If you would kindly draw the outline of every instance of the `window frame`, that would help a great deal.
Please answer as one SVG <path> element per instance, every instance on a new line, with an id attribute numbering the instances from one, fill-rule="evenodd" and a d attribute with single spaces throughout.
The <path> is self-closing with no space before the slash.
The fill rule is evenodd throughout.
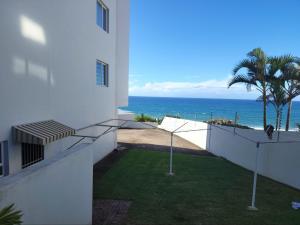
<path id="1" fill-rule="evenodd" d="M 106 6 L 102 0 L 96 0 L 96 23 L 98 27 L 102 28 L 105 32 L 109 33 L 109 8 Z M 100 5 L 102 12 L 101 14 L 102 18 L 101 17 L 102 24 L 99 24 L 98 17 L 98 8 Z M 104 15 L 105 13 L 105 17 Z"/>
<path id="2" fill-rule="evenodd" d="M 103 87 L 109 87 L 109 64 L 106 63 L 102 61 L 97 59 L 96 62 L 96 86 Z M 104 76 L 103 74 L 100 74 L 100 81 L 104 81 L 100 83 L 98 83 L 98 74 L 97 72 L 98 64 L 103 65 L 104 71 Z M 103 75 L 103 77 L 101 76 Z"/>

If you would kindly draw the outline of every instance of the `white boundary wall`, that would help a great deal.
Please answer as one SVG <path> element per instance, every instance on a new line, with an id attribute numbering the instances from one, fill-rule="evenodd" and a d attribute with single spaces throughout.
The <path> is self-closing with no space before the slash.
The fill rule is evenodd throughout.
<path id="1" fill-rule="evenodd" d="M 165 117 L 159 128 L 169 131 L 172 131 L 187 122 L 189 123 L 178 131 L 201 129 L 208 129 L 204 131 L 195 131 L 180 133 L 175 134 L 218 156 L 224 157 L 228 160 L 249 170 L 254 170 L 255 166 L 256 150 L 256 144 L 242 138 L 237 135 L 234 135 L 234 128 L 221 126 L 222 129 L 219 128 L 215 126 L 211 126 L 206 123 L 180 119 Z M 300 189 L 300 181 L 299 177 L 300 165 L 300 143 L 274 143 L 272 144 L 261 144 L 259 154 L 258 170 L 260 174 L 298 189 Z M 270 141 L 267 137 L 264 131 L 258 130 L 237 129 L 236 128 L 236 133 L 247 137 L 258 142 Z M 300 140 L 300 134 L 296 132 L 280 132 L 280 141 L 289 141 Z M 274 133 L 272 141 L 276 141 L 277 133 Z M 221 130 L 226 129 L 228 132 Z"/>
<path id="2" fill-rule="evenodd" d="M 15 208 L 22 211 L 23 215 L 22 219 L 24 224 L 82 224 L 92 224 L 92 206 L 93 184 L 93 152 L 92 145 L 86 144 L 82 144 L 71 150 L 62 152 L 51 159 L 45 160 L 40 163 L 27 168 L 16 174 L 0 179 L 0 209 L 10 204 L 15 203 Z"/>

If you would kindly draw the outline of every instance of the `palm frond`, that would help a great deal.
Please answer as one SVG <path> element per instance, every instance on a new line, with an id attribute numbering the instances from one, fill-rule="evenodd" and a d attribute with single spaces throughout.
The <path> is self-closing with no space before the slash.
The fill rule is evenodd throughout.
<path id="1" fill-rule="evenodd" d="M 267 61 L 267 57 L 264 51 L 260 48 L 256 48 L 254 49 L 247 54 L 248 56 L 248 57 L 252 58 L 256 61 L 260 61 L 266 63 Z"/>
<path id="2" fill-rule="evenodd" d="M 269 89 L 271 97 L 271 101 L 273 102 L 277 109 L 281 108 L 282 107 L 286 104 L 287 104 L 289 100 L 288 101 L 288 96 L 284 88 L 284 85 L 281 79 L 277 78 L 279 79 L 273 79 L 269 84 Z"/>
<path id="3" fill-rule="evenodd" d="M 276 73 L 281 71 L 283 68 L 283 62 L 281 58 L 276 56 L 274 57 L 269 57 L 268 60 L 268 77 L 275 77 Z"/>
<path id="4" fill-rule="evenodd" d="M 296 63 L 299 67 L 300 65 L 300 57 L 295 57 L 295 65 Z"/>
<path id="5" fill-rule="evenodd" d="M 289 65 L 291 66 L 287 66 L 283 71 L 281 76 L 283 80 L 287 81 L 292 80 L 300 81 L 300 70 L 299 70 L 294 66 L 296 65 Z"/>
<path id="6" fill-rule="evenodd" d="M 243 83 L 247 85 L 247 86 L 251 85 L 250 86 L 254 85 L 255 86 L 257 85 L 255 80 L 251 77 L 244 75 L 237 75 L 233 77 L 228 83 L 228 88 L 235 84 L 239 83 Z"/>
<path id="7" fill-rule="evenodd" d="M 0 210 L 0 224 L 11 225 L 20 225 L 22 223 L 21 218 L 22 216 L 21 211 L 18 211 L 14 209 L 14 204 L 12 204 Z"/>
<path id="8" fill-rule="evenodd" d="M 256 66 L 254 61 L 249 59 L 245 59 L 243 60 L 236 65 L 233 70 L 233 75 L 236 75 L 240 70 L 244 68 L 245 69 L 253 73 L 257 72 L 256 71 Z"/>

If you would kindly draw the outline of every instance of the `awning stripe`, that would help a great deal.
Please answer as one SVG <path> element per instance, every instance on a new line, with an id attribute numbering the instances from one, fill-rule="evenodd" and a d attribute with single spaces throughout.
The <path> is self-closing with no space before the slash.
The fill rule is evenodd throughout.
<path id="1" fill-rule="evenodd" d="M 44 145 L 71 135 L 75 134 L 75 129 L 69 127 L 53 120 L 46 120 L 48 121 L 43 121 L 34 123 L 24 124 L 16 126 L 13 127 L 13 132 L 14 140 L 19 143 L 26 143 L 39 144 Z"/>
<path id="2" fill-rule="evenodd" d="M 22 132 L 20 132 L 18 134 L 21 140 L 22 138 L 22 134 L 23 131 L 23 136 L 25 134 L 31 135 L 37 138 L 47 138 L 47 136 L 45 135 L 43 135 L 33 130 L 29 129 L 25 127 L 18 127 L 17 129 Z"/>
<path id="3" fill-rule="evenodd" d="M 26 127 L 31 130 L 37 131 L 38 134 L 40 134 L 40 136 L 44 136 L 50 139 L 49 141 L 51 142 L 56 138 L 56 134 L 50 130 L 50 126 L 44 126 L 41 124 L 30 124 Z"/>

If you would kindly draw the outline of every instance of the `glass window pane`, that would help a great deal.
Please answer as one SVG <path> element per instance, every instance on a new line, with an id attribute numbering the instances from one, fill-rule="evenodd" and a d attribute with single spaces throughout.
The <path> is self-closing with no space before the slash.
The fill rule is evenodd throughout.
<path id="1" fill-rule="evenodd" d="M 108 65 L 99 61 L 97 61 L 96 64 L 96 85 L 103 86 L 108 86 Z"/>
<path id="2" fill-rule="evenodd" d="M 98 61 L 96 67 L 96 83 L 97 85 L 101 85 L 101 65 Z"/>
<path id="3" fill-rule="evenodd" d="M 106 32 L 107 30 L 107 11 L 104 7 L 103 9 L 103 28 Z"/>
<path id="4" fill-rule="evenodd" d="M 97 1 L 97 17 L 96 15 L 97 19 L 97 25 L 103 28 L 103 8 L 101 4 Z"/>
<path id="5" fill-rule="evenodd" d="M 101 62 L 100 67 L 101 68 L 100 72 L 99 77 L 100 75 L 100 85 L 103 85 L 103 65 Z"/>
<path id="6" fill-rule="evenodd" d="M 99 11 L 100 7 L 98 2 L 97 1 L 96 8 L 96 24 L 99 25 Z"/>
<path id="7" fill-rule="evenodd" d="M 104 75 L 105 81 L 105 86 L 108 86 L 108 67 L 109 66 L 105 65 L 105 71 Z"/>

